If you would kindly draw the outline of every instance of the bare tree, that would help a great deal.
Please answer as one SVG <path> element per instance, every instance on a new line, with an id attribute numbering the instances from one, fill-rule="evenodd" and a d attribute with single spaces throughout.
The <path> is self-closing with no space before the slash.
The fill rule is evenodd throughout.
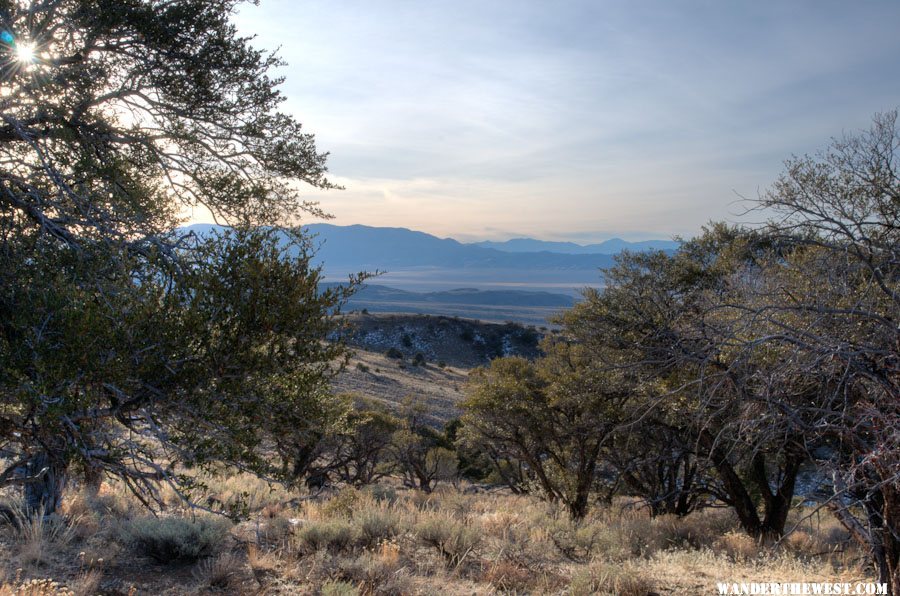
<path id="1" fill-rule="evenodd" d="M 767 263 L 768 282 L 756 292 L 754 316 L 772 332 L 755 340 L 761 345 L 779 344 L 794 352 L 807 370 L 815 369 L 828 378 L 810 405 L 816 415 L 816 431 L 830 440 L 832 456 L 820 462 L 830 470 L 836 494 L 827 502 L 855 537 L 871 550 L 880 577 L 895 593 L 900 590 L 900 177 L 900 134 L 896 111 L 875 116 L 871 130 L 833 140 L 828 149 L 813 157 L 794 158 L 786 163 L 786 170 L 771 190 L 758 200 L 759 207 L 773 214 L 769 231 L 792 250 L 790 255 Z"/>

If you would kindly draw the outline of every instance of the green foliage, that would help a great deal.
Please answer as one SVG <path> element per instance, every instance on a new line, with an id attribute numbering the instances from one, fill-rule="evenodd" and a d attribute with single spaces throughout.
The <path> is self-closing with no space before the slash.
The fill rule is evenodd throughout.
<path id="1" fill-rule="evenodd" d="M 310 521 L 302 525 L 297 534 L 297 540 L 301 548 L 309 552 L 324 550 L 334 554 L 344 552 L 353 548 L 360 538 L 359 528 L 348 519 L 342 518 L 337 518 L 320 521 Z"/>
<path id="2" fill-rule="evenodd" d="M 359 596 L 360 592 L 352 583 L 346 581 L 336 580 L 329 580 L 322 585 L 321 592 L 322 596 Z"/>
<path id="3" fill-rule="evenodd" d="M 335 496 L 327 501 L 323 509 L 323 514 L 328 517 L 340 517 L 349 518 L 352 514 L 354 510 L 359 504 L 362 498 L 360 492 L 356 489 L 352 487 L 347 487 L 342 490 Z"/>
<path id="4" fill-rule="evenodd" d="M 519 334 L 517 340 L 523 345 L 527 347 L 537 347 L 541 336 L 533 326 L 523 328 Z"/>
<path id="5" fill-rule="evenodd" d="M 389 449 L 393 435 L 402 425 L 401 421 L 386 411 L 384 407 L 374 401 L 357 399 L 352 410 L 347 414 L 345 427 L 329 439 L 325 454 L 328 468 L 336 473 L 342 481 L 354 486 L 368 485 L 391 472 Z"/>
<path id="6" fill-rule="evenodd" d="M 385 353 L 388 358 L 397 359 L 401 359 L 404 357 L 402 352 L 398 349 L 394 347 L 390 347 Z"/>
<path id="7" fill-rule="evenodd" d="M 160 563 L 188 563 L 211 555 L 221 547 L 227 536 L 231 523 L 221 518 L 200 517 L 193 520 L 176 517 L 166 517 L 160 518 L 146 517 L 131 521 L 123 530 L 123 540 L 140 554 L 151 558 Z"/>
<path id="8" fill-rule="evenodd" d="M 590 367 L 586 352 L 579 345 L 548 341 L 545 345 L 546 356 L 535 364 L 519 356 L 492 360 L 490 367 L 473 371 L 467 387 L 467 396 L 462 405 L 465 411 L 462 419 L 467 448 L 486 455 L 500 474 L 527 470 L 528 481 L 535 484 L 544 498 L 564 503 L 575 518 L 585 515 L 591 495 L 599 486 L 598 468 L 604 440 L 616 422 L 617 406 L 621 398 L 614 376 L 604 375 Z M 524 477 L 507 476 L 512 486 L 526 482 Z"/>
<path id="9" fill-rule="evenodd" d="M 424 420 L 425 404 L 409 397 L 404 402 L 400 418 L 391 418 L 394 430 L 391 436 L 389 448 L 392 470 L 401 474 L 404 484 L 409 487 L 414 487 L 430 493 L 439 482 L 450 480 L 455 477 L 457 471 L 455 454 L 452 450 L 453 446 L 442 433 L 427 425 Z"/>
<path id="10" fill-rule="evenodd" d="M 322 432 L 339 423 L 342 413 L 326 388 L 344 352 L 338 345 L 323 341 L 337 329 L 334 317 L 354 286 L 317 292 L 321 272 L 311 265 L 311 242 L 292 226 L 304 213 L 322 213 L 298 195 L 299 181 L 321 189 L 333 187 L 326 178 L 325 157 L 299 123 L 278 109 L 283 100 L 271 71 L 280 62 L 239 35 L 231 19 L 238 1 L 184 0 L 162 3 L 99 0 L 95 2 L 7 4 L 3 26 L 31 37 L 50 58 L 4 74 L 4 119 L 0 132 L 4 203 L 0 218 L 0 438 L 9 467 L 0 471 L 0 486 L 46 469 L 41 483 L 24 483 L 30 509 L 56 509 L 68 474 L 121 477 L 151 504 L 154 482 L 167 477 L 189 498 L 191 479 L 175 471 L 178 465 L 206 467 L 224 463 L 290 480 L 315 450 Z M 233 229 L 217 234 L 177 230 L 180 212 L 200 205 Z M 275 462 L 262 451 L 289 434 L 278 445 Z M 168 454 L 166 463 L 156 462 L 160 450 Z"/>

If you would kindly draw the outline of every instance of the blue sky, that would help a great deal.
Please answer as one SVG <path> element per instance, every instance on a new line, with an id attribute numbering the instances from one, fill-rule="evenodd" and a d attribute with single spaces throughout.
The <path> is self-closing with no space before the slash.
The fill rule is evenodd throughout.
<path id="1" fill-rule="evenodd" d="M 900 2 L 758 1 L 428 1 L 337 0 L 322 2 L 263 0 L 259 6 L 244 6 L 235 19 L 242 32 L 257 34 L 257 46 L 280 50 L 288 108 L 316 135 L 320 149 L 331 151 L 330 173 L 347 190 L 309 193 L 341 224 L 400 226 L 465 240 L 502 239 L 521 235 L 586 242 L 617 236 L 633 239 L 695 234 L 710 219 L 737 220 L 742 207 L 738 194 L 753 198 L 776 178 L 786 157 L 822 149 L 830 137 L 867 127 L 873 113 L 900 106 Z"/>

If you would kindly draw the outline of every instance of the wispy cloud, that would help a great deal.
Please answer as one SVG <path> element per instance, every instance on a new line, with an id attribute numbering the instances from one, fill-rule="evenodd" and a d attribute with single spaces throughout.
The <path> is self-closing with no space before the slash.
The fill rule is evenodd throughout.
<path id="1" fill-rule="evenodd" d="M 707 220 L 734 217 L 736 192 L 751 196 L 774 179 L 789 154 L 812 151 L 843 130 L 865 127 L 872 113 L 900 104 L 900 37 L 895 34 L 900 4 L 892 2 L 845 3 L 809 0 L 789 3 L 655 2 L 480 2 L 461 0 L 451 3 L 342 1 L 325 3 L 278 0 L 245 9 L 237 19 L 242 30 L 259 34 L 258 44 L 279 50 L 290 66 L 284 70 L 288 106 L 332 153 L 331 168 L 348 190 L 318 196 L 339 222 L 403 226 L 460 238 L 501 237 L 516 233 L 546 237 L 597 240 L 600 233 L 632 237 L 695 233 Z"/>

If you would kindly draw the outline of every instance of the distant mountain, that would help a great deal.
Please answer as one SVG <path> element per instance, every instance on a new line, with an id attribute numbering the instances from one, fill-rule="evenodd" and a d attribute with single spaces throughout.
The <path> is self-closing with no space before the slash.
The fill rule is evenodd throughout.
<path id="1" fill-rule="evenodd" d="M 515 238 L 503 242 L 485 241 L 473 243 L 470 245 L 513 253 L 544 252 L 579 255 L 584 254 L 598 254 L 613 255 L 626 250 L 637 252 L 652 250 L 660 250 L 669 251 L 678 249 L 679 243 L 671 240 L 652 240 L 632 242 L 617 238 L 594 244 L 582 245 L 571 242 L 561 242 L 545 241 L 528 238 Z"/>
<path id="2" fill-rule="evenodd" d="M 567 254 L 547 252 L 510 252 L 469 244 L 464 244 L 452 239 L 443 239 L 424 233 L 401 228 L 372 227 L 360 225 L 340 226 L 322 223 L 309 225 L 305 228 L 315 236 L 314 244 L 318 247 L 317 260 L 323 263 L 326 269 L 333 271 L 386 270 L 390 271 L 420 268 L 432 268 L 462 270 L 519 270 L 524 272 L 577 270 L 595 272 L 614 263 L 610 254 Z M 197 224 L 188 228 L 200 234 L 208 233 L 218 228 L 209 224 Z"/>

